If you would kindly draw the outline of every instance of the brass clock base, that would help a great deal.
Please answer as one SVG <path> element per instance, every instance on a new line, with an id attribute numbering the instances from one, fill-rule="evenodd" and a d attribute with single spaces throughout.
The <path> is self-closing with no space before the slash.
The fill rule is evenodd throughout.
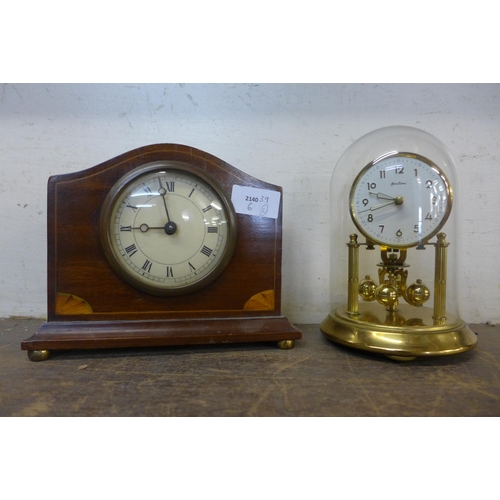
<path id="1" fill-rule="evenodd" d="M 360 304 L 358 315 L 348 315 L 344 308 L 339 308 L 333 313 L 327 316 L 320 326 L 322 333 L 331 340 L 340 344 L 362 350 L 378 353 L 397 361 L 407 361 L 420 357 L 438 356 L 455 354 L 467 351 L 473 348 L 477 342 L 477 337 L 463 321 L 452 317 L 448 317 L 446 323 L 438 325 L 432 320 L 432 310 L 428 308 L 413 308 L 402 304 L 396 313 L 388 313 L 377 304 Z"/>

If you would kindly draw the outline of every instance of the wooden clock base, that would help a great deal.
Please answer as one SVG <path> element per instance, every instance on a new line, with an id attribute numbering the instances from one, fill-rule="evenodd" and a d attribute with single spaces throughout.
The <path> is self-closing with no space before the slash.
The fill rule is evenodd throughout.
<path id="1" fill-rule="evenodd" d="M 52 350 L 146 347 L 181 345 L 208 344 L 219 344 L 245 342 L 259 342 L 276 341 L 279 348 L 293 348 L 295 339 L 301 339 L 301 332 L 290 324 L 286 317 L 272 317 L 219 319 L 214 318 L 174 320 L 126 321 L 96 321 L 46 322 L 41 324 L 35 335 L 21 343 L 21 348 L 28 351 L 28 356 L 34 361 L 48 359 Z"/>

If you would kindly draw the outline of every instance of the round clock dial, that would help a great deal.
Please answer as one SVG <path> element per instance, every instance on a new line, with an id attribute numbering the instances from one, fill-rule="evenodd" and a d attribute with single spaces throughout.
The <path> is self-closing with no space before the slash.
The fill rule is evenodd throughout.
<path id="1" fill-rule="evenodd" d="M 101 240 L 104 251 L 112 267 L 123 279 L 136 288 L 154 295 L 178 295 L 201 289 L 220 275 L 231 259 L 237 239 L 236 217 L 233 206 L 223 190 L 213 178 L 189 165 L 178 162 L 157 162 L 136 168 L 118 182 L 110 191 L 103 205 L 101 213 Z"/>
<path id="2" fill-rule="evenodd" d="M 353 183 L 350 194 L 350 212 L 353 221 L 362 234 L 377 244 L 398 248 L 410 247 L 423 244 L 438 232 L 447 220 L 452 206 L 452 189 L 446 177 L 440 168 L 428 159 L 414 153 L 394 152 L 376 159 L 361 170 Z"/>

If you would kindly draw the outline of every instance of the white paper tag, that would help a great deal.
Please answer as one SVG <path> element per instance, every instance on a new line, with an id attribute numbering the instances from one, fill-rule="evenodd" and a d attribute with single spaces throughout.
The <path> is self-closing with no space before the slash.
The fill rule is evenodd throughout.
<path id="1" fill-rule="evenodd" d="M 279 211 L 281 193 L 278 191 L 274 191 L 236 185 L 233 185 L 232 195 L 231 199 L 233 203 L 236 213 L 277 219 Z"/>

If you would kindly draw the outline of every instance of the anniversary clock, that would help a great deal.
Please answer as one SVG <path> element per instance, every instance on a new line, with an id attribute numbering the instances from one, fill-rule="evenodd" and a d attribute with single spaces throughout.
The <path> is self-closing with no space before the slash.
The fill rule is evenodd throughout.
<path id="1" fill-rule="evenodd" d="M 350 146 L 341 157 L 332 175 L 330 191 L 331 237 L 331 295 L 332 309 L 319 328 L 331 340 L 354 348 L 379 353 L 396 360 L 409 360 L 417 357 L 453 354 L 466 351 L 476 346 L 476 336 L 460 317 L 458 303 L 460 269 L 459 258 L 458 194 L 456 168 L 453 157 L 445 145 L 432 135 L 413 127 L 386 127 L 365 135 Z"/>
<path id="2" fill-rule="evenodd" d="M 54 350 L 268 341 L 276 341 L 279 348 L 291 348 L 302 335 L 281 313 L 282 189 L 246 174 L 210 154 L 187 146 L 172 144 L 157 144 L 134 150 L 84 171 L 51 177 L 48 183 L 48 317 L 33 336 L 20 344 L 32 361 L 45 360 Z"/>

